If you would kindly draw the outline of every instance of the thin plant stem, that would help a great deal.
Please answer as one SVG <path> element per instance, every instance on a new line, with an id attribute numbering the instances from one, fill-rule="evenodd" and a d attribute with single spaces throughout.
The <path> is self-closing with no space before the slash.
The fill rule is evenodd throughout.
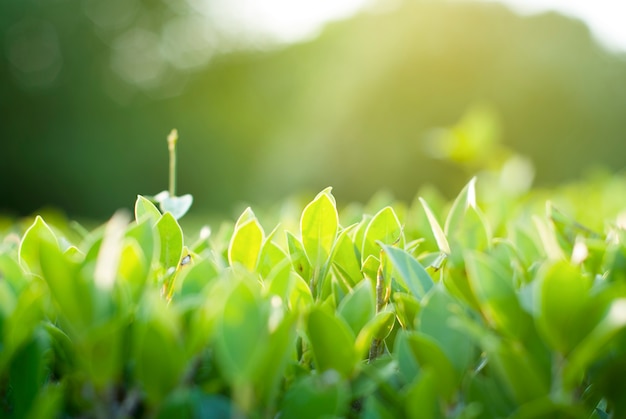
<path id="1" fill-rule="evenodd" d="M 169 154 L 169 193 L 170 197 L 174 197 L 176 192 L 176 144 L 178 140 L 178 133 L 176 129 L 173 129 L 167 137 Z"/>

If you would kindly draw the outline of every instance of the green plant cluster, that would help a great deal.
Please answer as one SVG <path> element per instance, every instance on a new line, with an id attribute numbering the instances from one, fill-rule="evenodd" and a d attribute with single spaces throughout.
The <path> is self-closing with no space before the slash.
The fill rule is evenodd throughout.
<path id="1" fill-rule="evenodd" d="M 323 190 L 294 218 L 286 214 L 274 230 L 265 229 L 251 209 L 212 235 L 205 229 L 196 241 L 184 235 L 177 219 L 140 195 L 135 204 L 135 220 L 120 212 L 76 243 L 38 216 L 19 241 L 4 240 L 0 257 L 0 416 L 10 418 L 335 418 L 593 418 L 626 418 L 626 242 L 626 230 L 621 219 L 600 219 L 601 231 L 591 230 L 548 204 L 547 213 L 536 212 L 526 198 L 510 197 L 478 205 L 474 179 L 448 204 L 433 194 L 410 205 L 391 202 L 370 213 L 351 206 L 339 212 L 330 188 Z"/>

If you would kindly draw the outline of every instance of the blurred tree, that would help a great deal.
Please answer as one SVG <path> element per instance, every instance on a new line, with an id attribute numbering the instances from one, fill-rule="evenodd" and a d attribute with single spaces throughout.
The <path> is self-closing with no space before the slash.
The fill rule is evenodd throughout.
<path id="1" fill-rule="evenodd" d="M 365 199 L 379 188 L 388 187 L 400 197 L 411 198 L 420 183 L 429 182 L 454 192 L 467 181 L 467 173 L 455 165 L 434 159 L 429 153 L 426 138 L 433 128 L 452 126 L 474 103 L 486 103 L 496 110 L 503 145 L 533 158 L 539 182 L 556 182 L 576 176 L 585 168 L 599 164 L 621 169 L 626 122 L 620 113 L 626 103 L 626 65 L 623 56 L 610 54 L 595 43 L 582 22 L 551 13 L 522 18 L 499 4 L 434 1 L 406 1 L 399 9 L 384 13 L 365 13 L 353 19 L 331 25 L 314 41 L 259 51 L 266 41 L 237 36 L 238 28 L 226 27 L 212 15 L 211 2 L 176 0 L 6 0 L 0 3 L 0 112 L 4 138 L 0 161 L 0 209 L 28 213 L 46 204 L 58 206 L 75 215 L 106 217 L 118 207 L 131 205 L 136 193 L 151 194 L 167 186 L 167 151 L 164 139 L 172 127 L 180 129 L 179 190 L 195 194 L 194 211 L 204 207 L 223 212 L 240 200 L 269 200 L 296 190 L 334 185 L 346 199 Z"/>

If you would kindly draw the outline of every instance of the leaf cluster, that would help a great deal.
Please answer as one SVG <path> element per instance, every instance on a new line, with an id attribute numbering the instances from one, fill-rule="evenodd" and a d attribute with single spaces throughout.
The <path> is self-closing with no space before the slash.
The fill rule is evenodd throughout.
<path id="1" fill-rule="evenodd" d="M 369 208 L 338 210 L 330 187 L 322 191 L 303 208 L 297 220 L 285 219 L 271 231 L 265 229 L 250 207 L 212 236 L 206 229 L 195 241 L 184 235 L 176 218 L 140 195 L 136 201 L 134 219 L 120 212 L 73 244 L 67 234 L 37 217 L 17 245 L 5 240 L 0 249 L 0 416 L 11 418 L 92 417 L 96 418 L 319 417 L 380 418 L 558 418 L 625 417 L 626 407 L 622 381 L 626 368 L 626 232 L 623 221 L 606 219 L 603 231 L 591 230 L 548 204 L 545 214 L 529 212 L 523 197 L 512 197 L 478 205 L 474 179 L 449 203 L 434 195 L 416 200 L 412 205 L 388 202 L 371 212 Z"/>

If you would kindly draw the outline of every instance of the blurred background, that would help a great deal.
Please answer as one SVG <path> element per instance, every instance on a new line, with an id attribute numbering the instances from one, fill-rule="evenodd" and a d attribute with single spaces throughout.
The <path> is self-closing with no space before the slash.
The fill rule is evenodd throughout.
<path id="1" fill-rule="evenodd" d="M 137 194 L 151 195 L 167 188 L 167 135 L 173 127 L 179 130 L 178 192 L 194 194 L 192 213 L 230 213 L 241 202 L 262 205 L 303 190 L 316 192 L 331 184 L 339 201 L 366 200 L 381 188 L 410 201 L 420 186 L 428 182 L 451 196 L 477 171 L 492 167 L 515 167 L 511 176 L 523 184 L 550 185 L 580 177 L 591 170 L 621 171 L 626 151 L 626 37 L 620 39 L 620 1 L 577 2 L 390 0 L 293 1 L 261 0 L 5 0 L 0 3 L 0 212 L 24 216 L 45 207 L 57 207 L 72 217 L 103 219 L 121 207 L 132 207 Z"/>

